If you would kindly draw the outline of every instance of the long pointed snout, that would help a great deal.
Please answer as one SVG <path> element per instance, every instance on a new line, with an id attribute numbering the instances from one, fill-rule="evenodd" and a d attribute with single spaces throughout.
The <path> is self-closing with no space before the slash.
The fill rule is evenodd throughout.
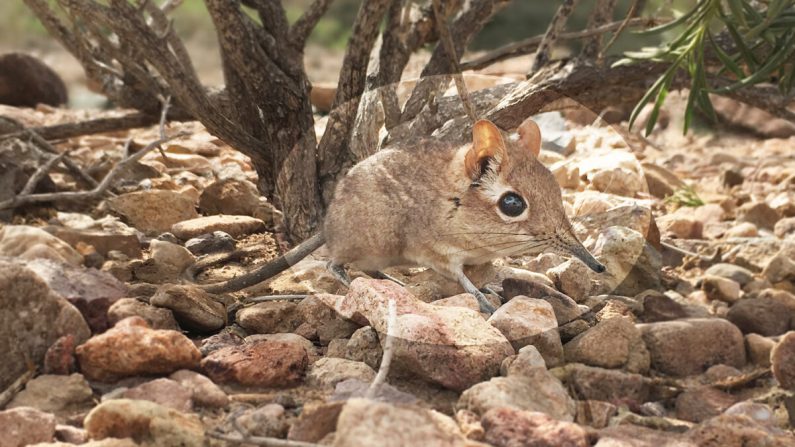
<path id="1" fill-rule="evenodd" d="M 568 232 L 563 238 L 565 241 L 564 245 L 569 253 L 583 262 L 592 270 L 597 273 L 602 273 L 606 271 L 606 267 L 602 264 L 587 250 L 573 233 L 574 232 Z"/>

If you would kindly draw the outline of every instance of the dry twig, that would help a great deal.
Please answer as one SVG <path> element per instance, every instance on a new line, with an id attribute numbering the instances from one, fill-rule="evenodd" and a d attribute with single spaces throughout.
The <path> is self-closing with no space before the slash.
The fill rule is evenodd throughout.
<path id="1" fill-rule="evenodd" d="M 378 392 L 378 391 L 385 382 L 389 372 L 391 362 L 394 356 L 394 340 L 398 334 L 397 325 L 397 315 L 396 304 L 394 300 L 390 300 L 388 306 L 388 315 L 386 333 L 386 338 L 384 345 L 382 357 L 378 372 L 376 376 L 364 395 L 365 398 L 372 399 Z"/>
<path id="2" fill-rule="evenodd" d="M 446 17 L 442 10 L 441 0 L 432 0 L 432 4 L 436 21 L 436 24 L 439 35 L 440 41 L 448 55 L 453 69 L 452 75 L 455 83 L 458 94 L 471 121 L 473 124 L 477 119 L 477 115 L 470 99 L 468 90 L 459 64 L 459 60 L 451 34 L 446 21 Z"/>
<path id="3" fill-rule="evenodd" d="M 13 208 L 33 203 L 86 200 L 95 199 L 105 194 L 112 184 L 114 179 L 129 165 L 139 160 L 146 154 L 160 145 L 168 141 L 185 136 L 190 135 L 190 132 L 181 132 L 164 138 L 160 138 L 148 144 L 143 148 L 131 156 L 127 156 L 117 164 L 113 168 L 94 189 L 87 191 L 70 191 L 50 193 L 32 194 L 24 195 L 20 194 L 11 199 L 0 202 L 0 209 L 4 209 Z M 125 145 L 125 153 L 129 147 L 130 139 Z"/>
<path id="4" fill-rule="evenodd" d="M 533 76 L 550 61 L 550 56 L 553 45 L 556 43 L 570 16 L 573 12 L 578 0 L 564 0 L 551 21 L 539 45 L 531 68 L 528 74 L 528 78 Z"/>
<path id="5" fill-rule="evenodd" d="M 25 385 L 29 381 L 32 379 L 36 372 L 36 367 L 31 367 L 13 382 L 4 390 L 0 394 L 0 408 L 4 408 Z"/>

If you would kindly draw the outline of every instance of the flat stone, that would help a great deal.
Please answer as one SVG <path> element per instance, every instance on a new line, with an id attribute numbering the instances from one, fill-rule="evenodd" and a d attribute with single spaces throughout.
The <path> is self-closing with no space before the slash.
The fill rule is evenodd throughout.
<path id="1" fill-rule="evenodd" d="M 742 367 L 746 360 L 744 342 L 741 331 L 733 324 L 725 320 L 717 318 L 690 318 L 681 320 L 642 324 L 638 325 L 651 356 L 651 367 L 661 373 L 677 376 L 684 376 L 698 374 L 715 364 L 725 364 L 736 367 Z"/>
<path id="2" fill-rule="evenodd" d="M 754 279 L 753 274 L 751 271 L 743 267 L 732 264 L 724 263 L 719 263 L 711 266 L 705 271 L 705 275 L 722 277 L 732 280 L 738 283 L 742 286 L 746 285 Z"/>
<path id="3" fill-rule="evenodd" d="M 266 340 L 264 341 L 222 348 L 212 352 L 200 362 L 202 371 L 215 382 L 227 383 L 234 382 L 249 386 L 274 387 L 283 387 L 297 384 L 303 378 L 308 362 L 308 357 L 304 348 L 287 342 Z"/>
<path id="4" fill-rule="evenodd" d="M 134 316 L 142 318 L 152 329 L 180 330 L 179 326 L 171 310 L 154 306 L 134 298 L 122 298 L 111 305 L 108 311 L 108 320 L 111 326 L 126 318 Z"/>
<path id="5" fill-rule="evenodd" d="M 95 248 L 98 253 L 107 258 L 109 251 L 118 251 L 131 258 L 140 258 L 142 255 L 141 244 L 137 236 L 132 233 L 114 233 L 96 230 L 85 229 L 83 230 L 64 227 L 49 226 L 44 228 L 44 230 L 75 247 L 79 244 L 89 245 Z"/>
<path id="6" fill-rule="evenodd" d="M 183 220 L 178 223 L 174 223 L 170 229 L 173 234 L 179 238 L 185 240 L 216 231 L 222 231 L 235 238 L 243 236 L 263 230 L 265 226 L 263 221 L 249 216 L 231 215 L 214 215 L 212 216 L 200 217 L 188 220 Z"/>
<path id="7" fill-rule="evenodd" d="M 795 312 L 782 303 L 771 299 L 744 299 L 735 303 L 728 311 L 726 318 L 739 328 L 744 333 L 756 333 L 764 336 L 779 335 L 788 331 L 795 316 Z"/>
<path id="8" fill-rule="evenodd" d="M 198 214 L 195 209 L 193 200 L 175 191 L 159 190 L 150 190 L 146 191 L 138 191 L 120 195 L 109 200 L 109 204 L 111 209 L 125 217 L 132 226 L 141 231 L 148 234 L 157 234 L 169 231 L 174 224 L 191 219 L 196 218 Z"/>
<path id="9" fill-rule="evenodd" d="M 166 374 L 180 369 L 197 367 L 202 354 L 189 339 L 179 332 L 171 330 L 157 330 L 149 328 L 146 322 L 139 317 L 130 317 L 119 322 L 113 328 L 102 334 L 93 337 L 85 343 L 77 347 L 76 353 L 82 373 L 91 380 L 111 382 L 124 377 L 146 374 Z"/>
<path id="10" fill-rule="evenodd" d="M 181 412 L 189 412 L 193 409 L 192 392 L 177 382 L 173 380 L 165 378 L 159 378 L 154 380 L 144 383 L 124 391 L 121 395 L 122 398 L 140 400 L 144 400 L 156 403 L 168 408 L 171 408 Z"/>
<path id="11" fill-rule="evenodd" d="M 464 391 L 456 405 L 456 410 L 464 409 L 482 415 L 494 408 L 511 407 L 519 410 L 536 411 L 545 413 L 558 420 L 573 421 L 576 409 L 575 404 L 560 381 L 547 371 L 542 369 L 538 369 L 533 372 L 533 377 L 519 376 L 496 377 L 486 382 L 482 382 Z"/>
<path id="12" fill-rule="evenodd" d="M 5 225 L 0 231 L 0 256 L 4 256 L 27 260 L 42 258 L 77 266 L 83 265 L 84 259 L 82 255 L 64 241 L 39 228 L 25 225 Z"/>
<path id="13" fill-rule="evenodd" d="M 649 398 L 650 388 L 648 381 L 642 375 L 616 370 L 606 369 L 573 363 L 566 365 L 562 371 L 563 380 L 567 387 L 573 387 L 577 392 L 580 399 L 593 400 L 611 402 L 622 402 L 627 401 L 639 404 L 646 402 Z"/>
<path id="14" fill-rule="evenodd" d="M 25 389 L 19 392 L 7 406 L 7 408 L 26 407 L 32 407 L 44 412 L 65 415 L 75 411 L 91 407 L 93 403 L 93 392 L 83 376 L 79 374 L 69 375 L 42 375 L 33 379 L 26 384 Z"/>
<path id="15" fill-rule="evenodd" d="M 517 410 L 512 408 L 493 408 L 483 415 L 481 422 L 485 432 L 484 440 L 490 444 L 498 446 L 529 445 L 540 447 L 557 447 L 561 446 L 574 447 L 587 447 L 591 445 L 587 431 L 575 423 L 557 420 L 543 413 Z"/>
<path id="16" fill-rule="evenodd" d="M 226 393 L 217 385 L 204 375 L 188 370 L 180 370 L 171 374 L 169 378 L 178 383 L 186 389 L 190 391 L 193 403 L 200 406 L 215 408 L 226 407 L 229 403 L 229 399 Z"/>
<path id="17" fill-rule="evenodd" d="M 736 402 L 736 398 L 729 394 L 712 387 L 701 387 L 693 389 L 686 390 L 677 396 L 675 405 L 676 407 L 676 418 L 692 422 L 701 422 L 720 414 Z"/>
<path id="18" fill-rule="evenodd" d="M 170 446 L 193 447 L 204 447 L 204 429 L 198 416 L 191 414 L 185 414 L 176 410 L 145 400 L 113 399 L 100 403 L 85 417 L 84 426 L 90 438 L 100 440 L 108 438 L 132 438 L 143 447 Z"/>
<path id="19" fill-rule="evenodd" d="M 335 387 L 339 382 L 350 379 L 357 379 L 366 382 L 372 382 L 377 372 L 365 363 L 345 359 L 329 357 L 324 357 L 314 363 L 307 374 L 306 382 L 311 385 Z"/>
<path id="20" fill-rule="evenodd" d="M 151 305 L 170 309 L 181 326 L 186 329 L 203 333 L 214 332 L 224 327 L 227 323 L 226 306 L 209 293 L 194 285 L 163 285 L 150 300 Z"/>
<path id="21" fill-rule="evenodd" d="M 265 334 L 293 332 L 303 323 L 302 317 L 298 310 L 297 304 L 289 301 L 270 301 L 255 304 L 244 308 L 238 311 L 236 319 L 239 324 L 250 333 Z"/>

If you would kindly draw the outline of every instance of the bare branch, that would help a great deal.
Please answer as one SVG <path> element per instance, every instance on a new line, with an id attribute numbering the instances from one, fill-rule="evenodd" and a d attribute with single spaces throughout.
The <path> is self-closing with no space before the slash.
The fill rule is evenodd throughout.
<path id="1" fill-rule="evenodd" d="M 180 132 L 174 135 L 159 139 L 148 144 L 143 148 L 131 156 L 125 158 L 114 166 L 114 167 L 93 190 L 75 192 L 71 191 L 23 195 L 18 195 L 13 198 L 0 203 L 0 209 L 5 209 L 17 207 L 33 203 L 64 201 L 88 200 L 97 198 L 105 194 L 116 178 L 127 166 L 139 160 L 146 154 L 160 145 L 168 141 L 185 136 L 190 135 L 190 132 Z"/>
<path id="2" fill-rule="evenodd" d="M 454 68 L 450 63 L 450 58 L 444 48 L 444 44 L 439 44 L 434 51 L 433 55 L 421 74 L 422 79 L 418 82 L 406 104 L 401 118 L 402 122 L 413 120 L 422 110 L 431 98 L 436 96 L 440 89 L 450 81 L 447 75 L 453 72 Z M 450 28 L 450 33 L 454 41 L 455 53 L 461 56 L 473 37 L 493 15 L 508 3 L 506 0 L 472 0 L 468 9 L 461 13 L 459 17 L 455 20 Z"/>
<path id="3" fill-rule="evenodd" d="M 469 61 L 463 62 L 460 66 L 463 71 L 472 70 L 478 70 L 493 64 L 510 58 L 532 53 L 536 50 L 543 39 L 544 35 L 538 35 L 520 41 L 509 44 L 491 51 L 483 55 Z M 632 18 L 627 21 L 618 21 L 603 25 L 595 28 L 572 32 L 563 33 L 558 36 L 558 40 L 575 40 L 620 29 L 623 27 L 651 27 L 661 22 L 654 18 Z"/>
<path id="4" fill-rule="evenodd" d="M 603 25 L 611 21 L 616 6 L 617 0 L 596 0 L 595 4 L 588 21 L 587 28 L 590 29 Z M 584 60 L 595 60 L 602 51 L 602 34 L 595 34 L 586 39 L 584 43 L 579 57 Z"/>
<path id="5" fill-rule="evenodd" d="M 353 126 L 361 95 L 364 92 L 369 56 L 379 31 L 378 27 L 385 14 L 390 3 L 397 0 L 370 0 L 362 3 L 356 18 L 343 62 L 333 106 L 326 129 L 318 146 L 320 164 L 319 171 L 322 191 L 332 191 L 338 175 L 358 161 L 346 146 Z"/>
<path id="6" fill-rule="evenodd" d="M 308 8 L 298 20 L 294 23 L 289 31 L 289 39 L 292 45 L 300 48 L 304 47 L 308 38 L 319 21 L 327 11 L 333 0 L 315 0 Z"/>
<path id="7" fill-rule="evenodd" d="M 51 158 L 41 166 L 31 175 L 23 188 L 19 193 L 20 196 L 30 195 L 35 189 L 39 182 L 48 174 L 50 170 L 66 156 L 68 152 L 65 152 Z"/>
<path id="8" fill-rule="evenodd" d="M 639 7 L 640 7 L 641 0 L 634 0 L 624 20 L 622 21 L 620 26 L 613 35 L 608 43 L 603 46 L 597 57 L 597 63 L 601 64 L 603 62 L 605 55 L 622 33 L 629 25 L 632 20 L 636 18 L 637 15 L 640 11 Z"/>
<path id="9" fill-rule="evenodd" d="M 552 48 L 558 39 L 559 35 L 564 29 L 569 17 L 573 12 L 578 0 L 563 0 L 555 15 L 551 21 L 539 45 L 531 68 L 528 74 L 528 78 L 533 76 L 549 62 Z"/>
<path id="10" fill-rule="evenodd" d="M 442 11 L 441 0 L 432 0 L 432 3 L 438 31 L 441 43 L 450 59 L 453 70 L 452 76 L 455 82 L 456 88 L 467 113 L 473 123 L 478 119 L 469 97 L 469 93 L 459 65 L 459 59 L 449 30 L 446 22 L 446 18 Z"/>
<path id="11" fill-rule="evenodd" d="M 0 135 L 0 140 L 8 138 L 29 138 L 31 142 L 35 144 L 40 150 L 57 156 L 60 152 L 56 149 L 47 141 L 39 135 L 35 128 L 31 129 L 26 129 L 19 123 L 7 117 L 0 117 L 0 120 L 7 122 L 15 129 L 23 129 L 4 135 Z M 67 157 L 63 159 L 64 164 L 76 179 L 85 183 L 92 187 L 96 186 L 97 182 L 80 168 L 77 164 Z"/>

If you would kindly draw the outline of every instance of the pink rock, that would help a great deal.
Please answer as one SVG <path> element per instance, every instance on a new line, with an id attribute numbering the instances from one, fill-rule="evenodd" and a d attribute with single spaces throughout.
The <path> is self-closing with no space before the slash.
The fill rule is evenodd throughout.
<path id="1" fill-rule="evenodd" d="M 492 445 L 499 447 L 510 447 L 523 445 L 538 447 L 587 447 L 591 445 L 586 430 L 575 423 L 556 420 L 543 413 L 517 410 L 512 408 L 496 408 L 489 411 L 482 417 L 481 422 L 485 431 L 485 441 Z"/>
<path id="2" fill-rule="evenodd" d="M 37 443 L 46 442 L 51 442 L 55 433 L 56 423 L 56 419 L 54 415 L 40 411 L 36 409 L 28 407 L 20 407 L 4 411 L 0 411 L 0 446 L 5 447 L 22 447 Z"/>
<path id="3" fill-rule="evenodd" d="M 395 302 L 397 316 L 395 350 L 392 367 L 396 370 L 433 382 L 454 390 L 462 390 L 497 374 L 502 360 L 515 352 L 510 344 L 498 330 L 483 320 L 479 313 L 466 308 L 438 306 L 421 302 L 402 287 L 390 281 L 357 278 L 352 283 L 347 296 L 337 297 L 330 303 L 342 316 L 363 325 L 370 325 L 380 334 L 386 333 L 388 306 L 391 299 Z"/>
<path id="4" fill-rule="evenodd" d="M 795 332 L 788 332 L 772 350 L 770 357 L 772 370 L 775 377 L 778 381 L 782 388 L 790 390 L 795 389 Z"/>
<path id="5" fill-rule="evenodd" d="M 197 367 L 202 354 L 189 339 L 179 332 L 171 330 L 152 330 L 141 317 L 129 317 L 119 322 L 114 327 L 103 334 L 93 337 L 82 345 L 78 346 L 76 352 L 81 371 L 90 379 L 109 382 L 124 377 L 145 374 L 166 374 L 180 369 Z"/>
<path id="6" fill-rule="evenodd" d="M 308 357 L 305 349 L 297 344 L 270 340 L 223 348 L 215 351 L 202 360 L 201 365 L 202 370 L 215 382 L 236 382 L 243 385 L 269 387 L 280 387 L 294 385 L 303 378 L 308 362 Z"/>
<path id="7" fill-rule="evenodd" d="M 177 382 L 190 391 L 193 402 L 198 405 L 210 407 L 225 407 L 229 402 L 229 398 L 225 392 L 207 377 L 193 371 L 187 370 L 180 370 L 170 375 L 169 378 Z"/>
<path id="8" fill-rule="evenodd" d="M 127 390 L 123 393 L 121 397 L 129 399 L 144 400 L 150 401 L 183 412 L 188 412 L 192 410 L 192 392 L 176 381 L 164 378 L 160 378 L 142 384 Z"/>

